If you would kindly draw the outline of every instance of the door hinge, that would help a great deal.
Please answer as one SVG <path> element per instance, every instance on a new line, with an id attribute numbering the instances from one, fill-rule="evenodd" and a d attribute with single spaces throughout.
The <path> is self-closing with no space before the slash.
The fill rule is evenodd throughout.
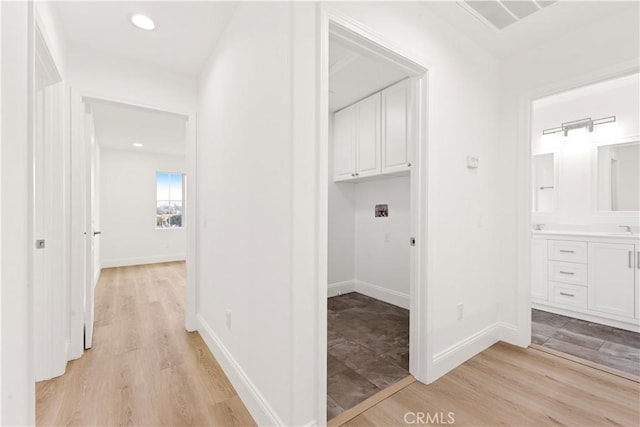
<path id="1" fill-rule="evenodd" d="M 45 247 L 45 240 L 43 239 L 39 240 L 36 240 L 36 245 L 35 243 L 36 249 L 44 249 Z"/>
<path id="2" fill-rule="evenodd" d="M 410 240 L 410 246 L 415 246 L 416 242 L 416 239 L 414 237 L 410 237 L 409 242 Z"/>

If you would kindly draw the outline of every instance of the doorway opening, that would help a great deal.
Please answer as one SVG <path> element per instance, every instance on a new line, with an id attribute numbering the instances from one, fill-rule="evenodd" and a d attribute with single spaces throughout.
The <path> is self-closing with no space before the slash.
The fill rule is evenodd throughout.
<path id="1" fill-rule="evenodd" d="M 564 355 L 625 376 L 640 377 L 640 311 L 637 304 L 640 293 L 640 163 L 640 74 L 631 73 L 535 99 L 531 105 L 531 142 L 529 187 L 531 192 L 531 331 L 532 345 L 540 349 Z"/>
<path id="2" fill-rule="evenodd" d="M 422 236 L 426 202 L 425 170 L 426 150 L 425 125 L 426 69 L 404 57 L 330 20 L 328 38 L 327 88 L 328 126 L 328 153 L 327 330 L 327 419 L 346 421 L 352 417 L 356 406 L 387 388 L 415 377 L 426 380 L 420 355 L 427 339 L 419 333 L 417 320 L 424 312 L 426 288 L 420 286 L 423 266 L 418 255 L 426 246 Z"/>

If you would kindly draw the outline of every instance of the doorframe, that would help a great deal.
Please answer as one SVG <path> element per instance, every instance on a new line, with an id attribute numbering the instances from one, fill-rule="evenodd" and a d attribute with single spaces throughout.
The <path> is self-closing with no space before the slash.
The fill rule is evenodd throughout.
<path id="1" fill-rule="evenodd" d="M 518 99 L 519 107 L 517 146 L 518 185 L 517 206 L 517 235 L 516 239 L 517 253 L 517 283 L 516 294 L 517 310 L 516 314 L 517 334 L 517 345 L 528 346 L 531 341 L 531 229 L 532 222 L 531 159 L 532 150 L 531 137 L 532 107 L 533 102 L 539 99 L 582 87 L 640 72 L 640 66 L 636 60 L 630 60 L 564 79 L 558 82 L 542 86 L 524 93 Z"/>
<path id="2" fill-rule="evenodd" d="M 327 320 L 327 271 L 328 265 L 327 248 L 328 200 L 327 195 L 328 183 L 327 178 L 329 163 L 328 154 L 329 136 L 328 132 L 329 118 L 329 74 L 328 51 L 330 36 L 338 36 L 350 43 L 393 62 L 411 73 L 414 84 L 412 98 L 414 124 L 411 128 L 413 142 L 411 150 L 412 157 L 411 184 L 411 233 L 416 239 L 416 245 L 411 250 L 410 301 L 410 373 L 419 381 L 428 383 L 434 380 L 432 341 L 432 331 L 434 307 L 433 292 L 429 285 L 430 259 L 428 233 L 428 187 L 429 137 L 428 128 L 429 106 L 429 74 L 433 68 L 422 59 L 345 14 L 330 9 L 323 3 L 320 14 L 319 102 L 319 144 L 318 169 L 322 180 L 319 184 L 317 206 L 319 206 L 318 229 L 323 237 L 319 239 L 317 250 L 319 271 L 318 286 L 318 326 L 320 331 L 318 347 L 320 360 L 316 374 L 319 379 L 317 407 L 319 411 L 318 418 L 321 424 L 326 424 L 327 367 L 326 362 L 327 342 L 326 338 Z"/>
<path id="3" fill-rule="evenodd" d="M 177 115 L 185 118 L 186 124 L 187 196 L 185 221 L 187 225 L 187 250 L 186 261 L 187 279 L 185 289 L 185 329 L 190 332 L 196 330 L 198 268 L 197 263 L 198 247 L 197 240 L 198 232 L 197 209 L 198 192 L 197 179 L 197 146 L 196 123 L 197 117 L 195 111 L 186 111 L 173 108 L 173 106 L 153 104 L 138 100 L 113 97 L 85 90 L 77 90 L 71 89 L 71 125 L 72 152 L 78 149 L 77 138 L 84 138 L 84 118 L 79 119 L 78 114 L 84 115 L 84 108 L 77 109 L 77 101 L 83 106 L 89 101 L 115 103 Z M 83 298 L 78 296 L 84 295 L 84 283 L 82 271 L 75 273 L 72 269 L 71 286 L 72 297 L 70 311 L 71 337 L 68 356 L 69 360 L 76 359 L 82 356 L 83 352 L 85 308 Z M 74 210 L 72 205 L 71 229 L 76 235 L 71 237 L 72 248 L 75 236 L 75 246 L 81 248 L 79 253 L 72 253 L 72 265 L 84 266 L 83 249 L 88 235 L 84 236 L 84 218 L 81 211 L 89 201 L 83 199 L 78 207 Z M 72 176 L 82 177 L 71 184 L 71 195 L 82 193 L 85 183 L 84 162 L 90 161 L 83 150 L 82 161 L 72 165 Z M 73 317 L 72 313 L 81 313 L 82 315 Z M 84 141 L 80 146 L 84 151 Z"/>

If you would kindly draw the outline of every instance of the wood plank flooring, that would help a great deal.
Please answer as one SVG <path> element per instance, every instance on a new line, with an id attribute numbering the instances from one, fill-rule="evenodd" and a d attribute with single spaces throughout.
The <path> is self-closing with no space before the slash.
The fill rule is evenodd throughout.
<path id="1" fill-rule="evenodd" d="M 184 302 L 185 266 L 183 262 L 104 269 L 96 289 L 95 323 L 93 348 L 85 352 L 83 357 L 69 363 L 65 375 L 36 385 L 36 425 L 80 425 L 84 426 L 147 425 L 183 426 L 188 425 L 253 426 L 255 423 L 222 370 L 197 332 L 189 333 L 184 330 Z"/>
<path id="2" fill-rule="evenodd" d="M 532 309 L 532 343 L 546 348 L 564 353 L 620 371 L 630 374 L 636 377 L 640 377 L 640 334 L 634 332 L 560 315 L 554 313 Z"/>
<path id="3" fill-rule="evenodd" d="M 430 385 L 415 382 L 343 425 L 348 426 L 389 426 L 446 424 L 451 414 L 455 425 L 494 426 L 500 425 L 523 426 L 570 425 L 577 426 L 605 426 L 609 425 L 640 426 L 640 384 L 614 375 L 531 348 L 523 349 L 502 343 L 498 343 L 471 359 Z M 415 422 L 421 412 L 423 423 Z M 433 422 L 427 423 L 428 415 Z"/>

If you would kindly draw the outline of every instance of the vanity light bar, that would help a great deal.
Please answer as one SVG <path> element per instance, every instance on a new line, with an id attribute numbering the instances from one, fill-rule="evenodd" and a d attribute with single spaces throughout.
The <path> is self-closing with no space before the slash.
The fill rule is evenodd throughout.
<path id="1" fill-rule="evenodd" d="M 561 127 L 552 128 L 543 130 L 543 135 L 547 135 L 562 132 L 564 132 L 564 136 L 567 136 L 569 131 L 572 130 L 582 128 L 587 128 L 589 132 L 593 132 L 593 127 L 596 125 L 615 122 L 616 120 L 616 116 L 611 116 L 597 119 L 586 118 L 562 123 Z"/>

